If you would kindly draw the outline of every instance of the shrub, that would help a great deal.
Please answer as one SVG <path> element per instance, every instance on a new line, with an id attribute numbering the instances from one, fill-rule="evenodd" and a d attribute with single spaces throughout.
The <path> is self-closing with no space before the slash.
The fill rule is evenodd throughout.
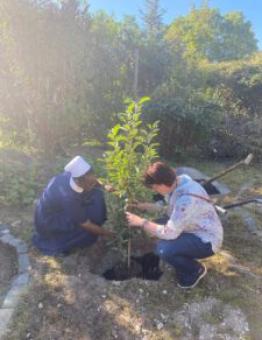
<path id="1" fill-rule="evenodd" d="M 0 204 L 7 205 L 19 206 L 19 207 L 31 205 L 36 198 L 38 192 L 40 188 L 38 177 L 38 168 L 35 166 L 26 167 L 18 163 L 16 164 L 3 164 L 0 171 L 0 183 L 1 187 Z"/>

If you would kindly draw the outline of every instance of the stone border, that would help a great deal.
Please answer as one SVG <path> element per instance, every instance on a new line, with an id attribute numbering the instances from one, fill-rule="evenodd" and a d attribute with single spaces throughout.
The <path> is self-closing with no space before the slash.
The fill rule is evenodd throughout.
<path id="1" fill-rule="evenodd" d="M 30 268 L 30 263 L 29 258 L 27 253 L 28 249 L 27 245 L 21 240 L 16 238 L 10 234 L 9 227 L 8 225 L 2 224 L 0 227 L 0 241 L 13 247 L 16 249 L 18 261 L 18 273 L 14 279 L 12 280 L 10 288 L 6 295 L 2 304 L 0 307 L 0 340 L 7 331 L 9 323 L 15 311 L 20 299 L 22 295 L 26 290 L 29 284 L 30 280 L 29 270 Z"/>

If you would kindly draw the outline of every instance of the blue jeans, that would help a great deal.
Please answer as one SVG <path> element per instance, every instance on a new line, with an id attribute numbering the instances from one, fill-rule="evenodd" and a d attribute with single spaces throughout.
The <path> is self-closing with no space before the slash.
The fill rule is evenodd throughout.
<path id="1" fill-rule="evenodd" d="M 206 258 L 213 255 L 212 247 L 210 242 L 204 243 L 200 238 L 195 235 L 191 233 L 182 233 L 177 239 L 171 240 L 161 240 L 157 241 L 155 252 L 162 260 L 168 263 L 173 266 L 176 270 L 177 277 L 179 281 L 184 282 L 189 282 L 193 279 L 200 269 L 201 265 L 196 259 Z"/>

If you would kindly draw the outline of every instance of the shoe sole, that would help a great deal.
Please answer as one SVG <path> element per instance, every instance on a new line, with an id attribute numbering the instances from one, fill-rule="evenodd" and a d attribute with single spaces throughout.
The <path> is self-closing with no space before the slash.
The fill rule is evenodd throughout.
<path id="1" fill-rule="evenodd" d="M 181 286 L 179 283 L 177 284 L 179 288 L 186 289 L 191 289 L 195 287 L 196 287 L 196 286 L 199 282 L 207 273 L 207 269 L 205 265 L 203 263 L 204 270 L 203 272 L 198 278 L 193 285 L 189 286 Z"/>

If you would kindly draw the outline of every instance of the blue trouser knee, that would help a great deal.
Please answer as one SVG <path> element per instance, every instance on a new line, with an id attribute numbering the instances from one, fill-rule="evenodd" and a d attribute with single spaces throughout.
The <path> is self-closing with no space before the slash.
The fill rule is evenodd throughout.
<path id="1" fill-rule="evenodd" d="M 180 278 L 182 277 L 194 275 L 199 269 L 200 265 L 196 259 L 206 258 L 214 254 L 213 253 L 211 243 L 204 243 L 200 238 L 193 234 L 189 233 L 182 233 L 177 239 L 173 240 L 159 240 L 156 245 L 155 253 L 164 261 L 168 263 L 174 267 L 177 273 Z"/>

